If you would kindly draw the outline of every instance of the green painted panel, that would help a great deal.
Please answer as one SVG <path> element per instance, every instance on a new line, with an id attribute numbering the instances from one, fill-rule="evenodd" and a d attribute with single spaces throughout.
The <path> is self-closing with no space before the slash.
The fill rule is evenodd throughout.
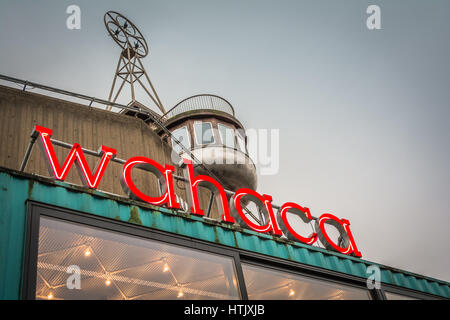
<path id="1" fill-rule="evenodd" d="M 20 296 L 20 292 L 25 241 L 26 214 L 25 203 L 27 197 L 28 181 L 23 179 L 17 179 L 10 175 L 0 172 L 0 204 L 1 202 L 0 216 L 0 299 L 18 299 Z"/>

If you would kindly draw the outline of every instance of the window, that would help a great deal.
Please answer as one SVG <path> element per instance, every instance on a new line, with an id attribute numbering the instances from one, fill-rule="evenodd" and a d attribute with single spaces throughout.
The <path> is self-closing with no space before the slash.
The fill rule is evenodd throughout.
<path id="1" fill-rule="evenodd" d="M 385 295 L 388 300 L 418 300 L 412 297 L 407 296 L 394 293 L 384 291 Z"/>
<path id="2" fill-rule="evenodd" d="M 233 128 L 222 124 L 218 124 L 218 128 L 222 143 L 223 143 L 223 145 L 228 147 L 233 148 L 235 147 L 234 134 L 234 130 Z"/>
<path id="3" fill-rule="evenodd" d="M 188 133 L 187 127 L 182 127 L 177 129 L 172 132 L 172 136 L 179 140 L 182 144 L 184 146 L 188 149 L 190 149 L 191 145 L 189 135 L 189 131 Z M 182 149 L 172 138 L 172 147 L 175 152 L 180 153 L 181 153 Z"/>
<path id="4" fill-rule="evenodd" d="M 41 216 L 40 220 L 37 264 L 36 299 L 240 299 L 239 292 L 232 258 L 194 249 L 172 245 L 158 241 L 146 239 L 49 217 Z M 73 276 L 80 274 L 79 290 Z"/>
<path id="5" fill-rule="evenodd" d="M 197 145 L 201 145 L 210 144 L 214 143 L 214 137 L 212 128 L 212 124 L 209 122 L 198 122 L 194 123 L 194 129 L 196 140 Z"/>
<path id="6" fill-rule="evenodd" d="M 287 272 L 270 269 L 247 264 L 242 264 L 245 282 L 249 299 L 252 300 L 284 300 L 288 299 L 299 300 L 307 299 L 314 300 L 365 300 L 369 299 L 369 293 L 367 290 L 327 281 L 315 279 Z"/>
<path id="7" fill-rule="evenodd" d="M 237 139 L 238 145 L 241 151 L 245 153 L 247 152 L 246 149 L 245 144 L 245 140 L 244 138 L 238 130 L 236 137 L 237 137 Z"/>

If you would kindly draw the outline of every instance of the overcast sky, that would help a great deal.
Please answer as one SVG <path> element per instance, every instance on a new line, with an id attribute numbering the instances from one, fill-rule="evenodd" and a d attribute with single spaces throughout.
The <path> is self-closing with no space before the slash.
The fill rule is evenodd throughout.
<path id="1" fill-rule="evenodd" d="M 421 1 L 264 1 L 260 0 L 156 1 L 35 1 L 1 0 L 0 5 L 0 73 L 106 99 L 109 92 L 120 49 L 108 36 L 103 24 L 103 14 L 109 10 L 119 11 L 132 20 L 146 37 L 151 52 L 143 61 L 165 106 L 170 107 L 183 98 L 200 93 L 218 94 L 231 102 L 236 109 L 237 117 L 247 128 L 280 129 L 280 170 L 275 176 L 259 176 L 258 191 L 272 195 L 276 204 L 293 201 L 310 208 L 315 217 L 326 211 L 350 220 L 353 233 L 364 259 L 450 281 L 450 211 L 450 43 L 450 1 Z M 75 3 L 81 7 L 81 30 L 66 29 L 66 7 Z M 366 8 L 370 3 L 381 7 L 381 30 L 368 30 Z M 145 96 L 137 95 L 145 102 Z"/>

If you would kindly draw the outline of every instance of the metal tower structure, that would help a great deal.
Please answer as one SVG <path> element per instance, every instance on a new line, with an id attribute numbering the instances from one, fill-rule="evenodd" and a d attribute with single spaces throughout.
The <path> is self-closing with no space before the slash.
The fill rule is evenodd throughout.
<path id="1" fill-rule="evenodd" d="M 136 103 L 135 92 L 136 86 L 139 85 L 144 89 L 153 102 L 163 114 L 166 112 L 152 83 L 142 63 L 141 59 L 148 55 L 149 50 L 146 40 L 136 26 L 128 19 L 121 14 L 113 11 L 108 11 L 104 17 L 105 26 L 113 40 L 119 45 L 122 50 L 118 61 L 116 70 L 111 89 L 109 94 L 108 101 L 115 103 L 125 84 L 129 83 L 131 91 L 131 100 L 130 105 Z M 106 110 L 111 110 L 112 106 L 108 106 Z M 118 77 L 122 80 L 120 84 L 118 82 Z M 148 86 L 143 82 L 147 80 Z"/>

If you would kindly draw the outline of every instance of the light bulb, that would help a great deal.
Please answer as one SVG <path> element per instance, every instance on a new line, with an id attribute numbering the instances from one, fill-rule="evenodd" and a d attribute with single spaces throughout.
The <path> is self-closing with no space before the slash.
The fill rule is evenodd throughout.
<path id="1" fill-rule="evenodd" d="M 89 248 L 87 249 L 86 249 L 84 253 L 85 257 L 89 257 L 91 254 L 91 252 Z"/>
<path id="2" fill-rule="evenodd" d="M 167 263 L 165 263 L 163 268 L 163 272 L 168 272 L 169 271 L 169 267 Z"/>
<path id="3" fill-rule="evenodd" d="M 295 291 L 292 289 L 290 289 L 289 292 L 289 296 L 291 296 L 295 295 Z"/>
<path id="4" fill-rule="evenodd" d="M 51 300 L 51 299 L 55 298 L 54 297 L 52 293 L 49 293 L 47 297 L 47 299 Z"/>
<path id="5" fill-rule="evenodd" d="M 178 290 L 177 298 L 180 298 L 184 296 L 184 294 L 182 290 L 180 290 L 179 292 Z"/>
<path id="6" fill-rule="evenodd" d="M 105 285 L 108 286 L 112 285 L 111 284 L 111 280 L 109 279 L 108 279 L 105 281 Z"/>

